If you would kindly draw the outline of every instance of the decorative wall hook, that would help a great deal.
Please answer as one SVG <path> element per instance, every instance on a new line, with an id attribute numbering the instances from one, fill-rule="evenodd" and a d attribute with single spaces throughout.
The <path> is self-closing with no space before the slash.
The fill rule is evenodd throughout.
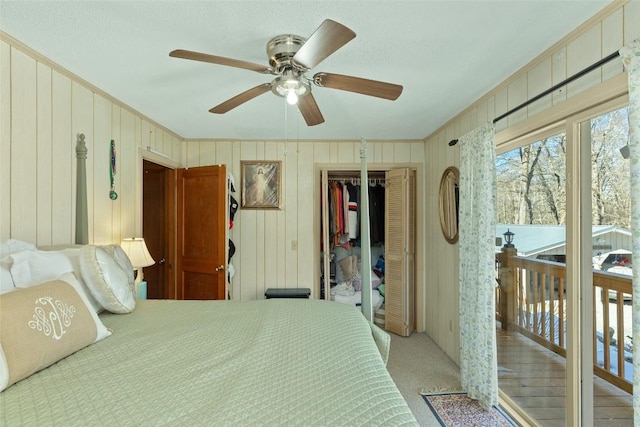
<path id="1" fill-rule="evenodd" d="M 110 184 L 111 188 L 109 194 L 110 200 L 115 200 L 119 197 L 115 190 L 115 186 L 116 164 L 116 155 L 115 144 L 114 140 L 110 140 Z"/>

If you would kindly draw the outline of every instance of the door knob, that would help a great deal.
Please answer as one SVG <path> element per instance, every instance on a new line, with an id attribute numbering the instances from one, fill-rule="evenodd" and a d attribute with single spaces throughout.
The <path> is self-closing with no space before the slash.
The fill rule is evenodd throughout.
<path id="1" fill-rule="evenodd" d="M 159 260 L 158 263 L 159 264 L 164 264 L 166 262 L 165 258 L 163 258 Z"/>
<path id="2" fill-rule="evenodd" d="M 216 267 L 216 271 L 220 271 L 224 270 L 224 265 L 220 265 Z"/>

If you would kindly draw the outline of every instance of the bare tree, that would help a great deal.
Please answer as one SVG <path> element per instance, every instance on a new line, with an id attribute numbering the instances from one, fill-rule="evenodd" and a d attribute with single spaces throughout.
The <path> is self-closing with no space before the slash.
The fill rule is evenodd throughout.
<path id="1" fill-rule="evenodd" d="M 629 180 L 629 161 L 622 158 L 617 150 L 627 142 L 628 129 L 627 112 L 625 108 L 598 117 L 592 120 L 590 127 L 591 131 L 592 195 L 592 218 L 593 224 L 607 224 L 630 227 Z"/>
<path id="2" fill-rule="evenodd" d="M 531 192 L 533 180 L 538 160 L 546 141 L 546 139 L 537 143 L 519 148 L 521 162 L 520 173 L 520 201 L 518 219 L 517 223 L 524 224 L 533 224 L 534 214 L 533 198 Z"/>
<path id="3" fill-rule="evenodd" d="M 557 134 L 497 156 L 496 165 L 498 184 L 498 199 L 497 220 L 501 223 L 540 224 L 565 224 L 566 217 L 566 139 L 564 134 Z M 629 161 L 622 158 L 617 150 L 627 142 L 628 132 L 627 109 L 620 109 L 590 120 L 592 169 L 591 174 L 592 188 L 593 224 L 609 224 L 630 228 L 630 203 L 629 190 L 630 186 Z"/>

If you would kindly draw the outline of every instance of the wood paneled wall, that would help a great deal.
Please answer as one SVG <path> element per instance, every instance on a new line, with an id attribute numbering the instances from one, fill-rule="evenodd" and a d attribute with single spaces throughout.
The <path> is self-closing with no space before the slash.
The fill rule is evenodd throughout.
<path id="1" fill-rule="evenodd" d="M 251 299 L 260 297 L 266 287 L 303 285 L 315 274 L 317 229 L 314 223 L 315 164 L 359 164 L 359 142 L 205 141 L 186 141 L 78 77 L 56 65 L 0 31 L 0 239 L 17 238 L 43 245 L 68 244 L 74 241 L 76 163 L 75 150 L 77 134 L 85 133 L 89 152 L 87 171 L 89 194 L 89 236 L 93 243 L 119 242 L 121 237 L 141 234 L 141 149 L 151 148 L 165 154 L 176 164 L 192 166 L 226 163 L 239 184 L 240 160 L 283 160 L 283 209 L 278 211 L 239 211 L 231 236 L 239 248 L 231 262 L 237 267 L 233 298 Z M 439 225 L 437 192 L 442 172 L 450 165 L 458 166 L 458 147 L 450 148 L 446 142 L 486 122 L 640 36 L 640 1 L 614 3 L 490 92 L 427 138 L 426 143 L 411 141 L 370 142 L 369 163 L 374 164 L 422 165 L 422 178 L 418 177 L 419 238 L 425 247 L 418 261 L 423 269 L 418 278 L 418 304 L 423 304 L 418 323 L 454 361 L 458 362 L 458 245 L 449 245 L 442 236 Z M 573 95 L 623 72 L 619 64 L 611 63 L 595 74 L 583 78 L 539 101 L 497 125 L 502 130 L 570 99 Z M 118 154 L 117 201 L 109 200 L 109 141 L 115 139 Z"/>
<path id="2" fill-rule="evenodd" d="M 317 165 L 333 165 L 341 169 L 348 168 L 358 171 L 360 167 L 360 141 L 243 141 L 193 140 L 184 142 L 185 167 L 205 166 L 215 164 L 226 164 L 229 172 L 233 174 L 237 192 L 232 194 L 240 203 L 241 160 L 282 160 L 282 186 L 283 204 L 281 210 L 267 210 L 239 209 L 235 216 L 234 225 L 229 234 L 236 247 L 236 252 L 231 261 L 236 272 L 233 279 L 232 298 L 237 299 L 250 299 L 263 298 L 265 289 L 269 287 L 314 287 L 319 281 L 320 244 L 319 207 L 320 174 Z M 423 205 L 424 147 L 423 141 L 368 141 L 368 162 L 370 170 L 409 166 L 418 169 L 418 191 L 420 195 L 417 201 L 419 222 L 418 235 L 423 232 L 426 219 L 422 209 Z M 419 262 L 419 289 L 424 281 L 423 263 Z M 420 239 L 420 254 L 422 249 L 423 239 Z"/>
<path id="3" fill-rule="evenodd" d="M 6 34 L 0 33 L 0 222 L 0 239 L 13 238 L 33 242 L 40 246 L 70 244 L 74 242 L 76 165 L 75 148 L 78 134 L 85 134 L 88 149 L 87 170 L 89 223 L 89 239 L 92 244 L 119 243 L 120 238 L 141 235 L 142 153 L 149 159 L 148 147 L 167 156 L 171 165 L 189 167 L 225 163 L 240 188 L 240 160 L 282 160 L 283 209 L 278 211 L 258 210 L 241 210 L 236 214 L 234 227 L 229 233 L 238 248 L 232 260 L 236 273 L 233 280 L 233 299 L 263 299 L 266 287 L 313 286 L 319 271 L 319 225 L 314 223 L 318 200 L 315 169 L 317 163 L 348 165 L 359 171 L 359 141 L 302 142 L 193 140 L 186 141 L 20 43 Z M 369 141 L 369 163 L 387 167 L 412 165 L 422 173 L 424 162 L 424 141 Z M 111 139 L 115 140 L 118 158 L 115 190 L 119 196 L 114 202 L 109 197 L 109 148 Z M 240 200 L 239 191 L 234 196 Z"/>
<path id="4" fill-rule="evenodd" d="M 180 162 L 182 139 L 69 72 L 63 69 L 5 34 L 0 32 L 0 240 L 12 238 L 33 242 L 41 246 L 73 243 L 75 238 L 75 189 L 77 165 L 75 149 L 78 134 L 85 134 L 88 151 L 87 173 L 89 224 L 89 241 L 95 243 L 119 243 L 121 238 L 141 235 L 141 149 L 151 148 L 167 155 L 176 162 Z M 117 154 L 115 189 L 119 196 L 115 201 L 110 200 L 109 151 L 111 138 L 115 141 Z"/>
<path id="5" fill-rule="evenodd" d="M 430 161 L 426 173 L 425 208 L 427 212 L 437 211 L 437 190 L 443 170 L 449 166 L 459 166 L 459 146 L 449 147 L 448 142 L 497 117 L 614 52 L 640 36 L 640 1 L 616 1 L 560 41 L 448 122 L 426 139 L 425 154 Z M 438 221 L 427 221 L 426 240 L 432 243 L 426 246 L 426 258 L 429 264 L 441 266 L 429 273 L 425 289 L 426 331 L 434 340 L 455 362 L 459 362 L 458 277 L 458 245 L 450 245 L 443 239 Z M 537 120 L 554 107 L 571 104 L 572 98 L 621 74 L 623 68 L 620 60 L 615 60 L 496 123 L 497 139 L 515 125 L 531 120 Z"/>

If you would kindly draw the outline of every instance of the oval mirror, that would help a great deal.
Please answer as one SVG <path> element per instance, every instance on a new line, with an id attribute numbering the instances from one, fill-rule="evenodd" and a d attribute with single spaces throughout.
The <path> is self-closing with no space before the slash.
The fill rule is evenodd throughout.
<path id="1" fill-rule="evenodd" d="M 459 194 L 459 172 L 457 168 L 453 167 L 448 167 L 444 172 L 441 179 L 439 191 L 439 212 L 441 228 L 444 236 L 447 241 L 452 244 L 458 242 L 458 216 Z"/>

